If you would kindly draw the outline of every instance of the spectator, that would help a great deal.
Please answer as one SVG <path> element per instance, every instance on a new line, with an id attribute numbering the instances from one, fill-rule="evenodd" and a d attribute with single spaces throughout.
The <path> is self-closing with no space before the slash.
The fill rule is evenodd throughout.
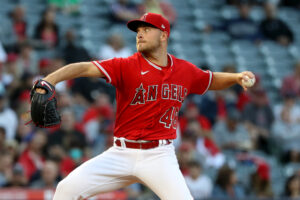
<path id="1" fill-rule="evenodd" d="M 175 10 L 172 5 L 168 2 L 163 0 L 144 0 L 144 1 L 140 7 L 141 13 L 150 13 L 148 12 L 160 14 L 164 16 L 169 22 L 171 26 L 175 23 L 176 18 L 176 14 Z"/>
<path id="2" fill-rule="evenodd" d="M 33 187 L 31 188 L 44 189 L 53 189 L 57 186 L 59 178 L 59 168 L 56 162 L 51 160 L 46 160 L 41 171 L 41 176 L 29 186 Z"/>
<path id="3" fill-rule="evenodd" d="M 190 161 L 195 160 L 196 156 L 195 141 L 194 142 L 195 138 L 195 137 L 188 136 L 190 137 L 184 137 L 182 138 L 182 142 L 177 152 L 178 161 L 180 168 L 180 169 L 184 176 L 188 175 L 190 173 L 189 171 L 189 167 L 188 165 Z"/>
<path id="4" fill-rule="evenodd" d="M 23 168 L 22 165 L 18 164 L 15 164 L 12 171 L 12 175 L 10 181 L 3 187 L 18 188 L 26 188 L 28 185 L 28 180 L 26 176 Z"/>
<path id="5" fill-rule="evenodd" d="M 19 158 L 19 162 L 22 166 L 24 168 L 25 174 L 28 180 L 31 181 L 39 172 L 42 168 L 43 167 L 45 158 L 44 153 L 45 147 L 47 142 L 47 138 L 46 134 L 43 130 L 39 130 L 29 135 L 28 135 L 26 139 L 30 141 L 29 142 L 27 146 L 23 152 L 21 154 Z"/>
<path id="6" fill-rule="evenodd" d="M 278 148 L 281 148 L 281 150 L 287 151 L 292 149 L 295 148 L 299 150 L 298 146 L 300 139 L 299 128 L 300 130 L 300 109 L 299 105 L 296 104 L 296 95 L 294 92 L 290 92 L 286 91 L 284 96 L 283 97 L 283 102 L 275 106 L 274 111 L 275 116 L 275 120 L 272 129 L 272 133 L 278 145 Z"/>
<path id="7" fill-rule="evenodd" d="M 228 150 L 239 151 L 248 150 L 253 148 L 253 145 L 249 134 L 246 128 L 241 122 L 241 114 L 236 109 L 232 108 L 230 109 L 229 109 L 227 113 L 227 117 L 225 120 L 221 120 L 215 124 L 213 132 L 215 140 L 218 146 L 223 150 Z"/>
<path id="8" fill-rule="evenodd" d="M 66 64 L 74 63 L 76 62 L 89 61 L 91 58 L 89 54 L 84 47 L 80 46 L 76 41 L 76 38 L 74 30 L 71 30 L 71 29 L 67 31 L 65 37 L 66 44 L 63 48 L 62 51 L 64 55 L 63 54 L 64 61 L 65 59 Z"/>
<path id="9" fill-rule="evenodd" d="M 90 145 L 88 146 L 92 147 L 93 155 L 97 155 L 105 150 L 108 139 L 109 136 L 112 135 L 113 129 L 112 131 L 113 125 L 113 109 L 111 104 L 109 100 L 109 96 L 106 94 L 100 94 L 100 95 L 92 106 L 88 109 L 86 111 L 83 116 L 83 126 L 86 133 L 86 137 Z"/>
<path id="10" fill-rule="evenodd" d="M 259 41 L 261 37 L 259 32 L 259 28 L 258 26 L 250 17 L 251 6 L 247 3 L 240 3 L 238 7 L 240 16 L 237 18 L 226 21 L 224 25 L 226 31 L 230 34 L 233 39 L 243 39 L 257 42 L 258 41 Z"/>
<path id="11" fill-rule="evenodd" d="M 285 184 L 283 197 L 286 198 L 288 198 L 292 200 L 299 199 L 300 197 L 300 180 L 298 175 L 292 175 L 286 180 Z"/>
<path id="12" fill-rule="evenodd" d="M 112 3 L 111 8 L 111 12 L 112 20 L 116 23 L 126 23 L 130 20 L 132 20 L 140 17 L 140 15 L 138 11 L 137 5 L 136 5 L 128 0 L 117 0 L 116 2 Z"/>
<path id="13" fill-rule="evenodd" d="M 241 199 L 245 197 L 244 189 L 243 188 L 239 186 L 235 171 L 225 164 L 224 166 L 219 169 L 216 179 L 212 194 L 212 197 L 218 199 L 222 199 L 226 198 L 231 199 Z"/>
<path id="14" fill-rule="evenodd" d="M 204 174 L 203 175 L 203 170 L 200 164 L 196 161 L 191 161 L 189 164 L 189 175 L 185 177 L 186 182 L 188 187 L 189 188 L 192 195 L 195 199 L 200 199 L 209 198 L 211 195 L 213 187 L 212 181 L 209 177 Z"/>
<path id="15" fill-rule="evenodd" d="M 251 101 L 250 102 L 246 107 L 243 113 L 243 118 L 246 122 L 246 126 L 251 136 L 254 140 L 255 144 L 255 147 L 266 152 L 267 153 L 271 153 L 270 144 L 270 132 L 274 118 L 273 110 L 271 109 L 265 89 L 259 88 L 252 91 Z"/>
<path id="16" fill-rule="evenodd" d="M 205 131 L 210 131 L 211 129 L 211 124 L 209 120 L 203 115 L 200 114 L 197 106 L 193 103 L 188 103 L 188 104 L 186 107 L 182 116 L 180 116 L 179 121 L 182 135 L 183 134 L 188 134 L 186 131 L 187 125 L 190 121 L 197 120 L 201 126 L 202 130 Z"/>
<path id="17" fill-rule="evenodd" d="M 127 47 L 125 46 L 124 41 L 121 35 L 119 34 L 111 34 L 107 39 L 107 44 L 101 47 L 99 51 L 99 59 L 110 59 L 116 57 L 127 57 L 131 55 L 132 54 L 131 50 Z"/>
<path id="18" fill-rule="evenodd" d="M 265 12 L 266 18 L 262 21 L 260 25 L 260 29 L 265 38 L 271 40 L 275 41 L 284 46 L 286 46 L 293 42 L 294 38 L 292 32 L 288 26 L 285 22 L 277 18 L 276 14 L 277 10 L 275 5 L 271 3 L 266 3 L 264 7 L 265 8 Z"/>
<path id="19" fill-rule="evenodd" d="M 18 119 L 16 114 L 14 110 L 13 110 L 9 107 L 7 107 L 6 100 L 7 100 L 6 96 L 6 92 L 4 87 L 3 84 L 0 84 L 0 126 L 4 127 L 5 128 L 6 136 L 6 140 L 12 140 L 15 138 L 17 126 L 18 126 Z"/>
<path id="20" fill-rule="evenodd" d="M 42 19 L 36 27 L 35 29 L 34 38 L 41 41 L 44 47 L 49 48 L 51 48 L 50 49 L 58 46 L 59 42 L 59 28 L 57 24 L 55 22 L 55 11 L 52 9 L 46 9 L 43 14 Z"/>
<path id="21" fill-rule="evenodd" d="M 21 6 L 16 6 L 12 12 L 11 13 L 11 18 L 14 31 L 14 32 L 17 37 L 17 39 L 18 43 L 22 42 L 27 39 L 27 24 L 25 18 L 25 11 L 23 7 Z"/>
<path id="22" fill-rule="evenodd" d="M 225 162 L 225 158 L 223 154 L 222 154 L 217 146 L 211 137 L 212 135 L 210 131 L 203 131 L 198 121 L 197 120 L 193 120 L 188 122 L 186 132 L 187 132 L 186 136 L 189 137 L 194 138 L 194 142 L 196 147 L 197 158 L 202 161 L 203 164 L 204 162 L 205 167 L 212 167 L 217 168 L 221 167 L 224 163 Z"/>
<path id="23" fill-rule="evenodd" d="M 281 95 L 284 95 L 286 91 L 291 92 L 292 92 L 296 93 L 299 98 L 300 94 L 300 61 L 298 61 L 295 65 L 293 72 L 289 75 L 283 78 L 283 79 L 280 92 L 281 92 Z"/>
<path id="24" fill-rule="evenodd" d="M 48 138 L 47 149 L 49 156 L 62 159 L 72 148 L 74 145 L 79 146 L 83 150 L 86 146 L 86 139 L 84 135 L 80 129 L 76 124 L 74 113 L 69 108 L 65 108 L 65 109 L 61 111 L 61 117 L 63 122 L 58 130 L 50 134 L 49 134 Z"/>
<path id="25" fill-rule="evenodd" d="M 13 171 L 12 172 L 13 166 L 13 156 L 7 152 L 0 152 L 0 188 L 8 184 L 10 181 L 11 180 Z"/>
<path id="26" fill-rule="evenodd" d="M 270 171 L 268 164 L 264 163 L 259 163 L 257 167 L 257 170 L 251 176 L 251 178 L 250 183 L 252 191 L 255 198 L 264 199 L 272 198 L 273 197 L 273 193 L 272 190 L 269 171 Z"/>
<path id="27" fill-rule="evenodd" d="M 38 64 L 38 58 L 36 53 L 33 48 L 32 44 L 28 41 L 24 41 L 20 46 L 20 54 L 17 60 L 17 69 L 18 77 L 20 77 L 25 73 L 34 74 L 34 75 L 39 73 Z"/>

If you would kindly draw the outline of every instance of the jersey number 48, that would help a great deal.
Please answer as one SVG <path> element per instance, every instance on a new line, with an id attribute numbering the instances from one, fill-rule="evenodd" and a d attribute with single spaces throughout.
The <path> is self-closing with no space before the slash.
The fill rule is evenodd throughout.
<path id="1" fill-rule="evenodd" d="M 162 116 L 159 121 L 160 123 L 164 124 L 165 129 L 166 128 L 170 128 L 173 127 L 175 130 L 177 126 L 177 120 L 179 109 L 178 107 L 172 107 L 168 109 Z"/>

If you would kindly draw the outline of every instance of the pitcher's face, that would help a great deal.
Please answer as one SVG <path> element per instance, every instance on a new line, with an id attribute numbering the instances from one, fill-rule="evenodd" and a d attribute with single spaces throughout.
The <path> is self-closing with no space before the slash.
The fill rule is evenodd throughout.
<path id="1" fill-rule="evenodd" d="M 161 39 L 162 31 L 156 28 L 148 26 L 141 26 L 137 28 L 136 44 L 137 50 L 137 51 L 143 53 L 147 52 L 151 52 L 156 49 L 161 47 Z"/>

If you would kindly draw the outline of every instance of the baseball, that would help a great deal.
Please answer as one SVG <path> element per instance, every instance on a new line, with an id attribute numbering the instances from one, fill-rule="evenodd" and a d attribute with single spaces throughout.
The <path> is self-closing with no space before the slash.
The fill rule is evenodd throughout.
<path id="1" fill-rule="evenodd" d="M 242 83 L 244 86 L 248 88 L 248 87 L 252 87 L 255 83 L 255 77 L 253 78 L 251 78 L 247 76 L 243 79 L 242 78 Z"/>

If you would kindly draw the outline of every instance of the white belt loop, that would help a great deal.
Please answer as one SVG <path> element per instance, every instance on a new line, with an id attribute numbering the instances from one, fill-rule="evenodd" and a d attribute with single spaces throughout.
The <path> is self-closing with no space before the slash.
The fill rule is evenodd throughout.
<path id="1" fill-rule="evenodd" d="M 114 141 L 113 145 L 114 143 L 114 146 L 118 146 L 116 144 L 116 141 L 119 139 L 117 137 L 113 137 Z"/>
<path id="2" fill-rule="evenodd" d="M 121 137 L 119 138 L 121 145 L 122 148 L 126 148 L 125 139 L 124 137 Z"/>
<path id="3" fill-rule="evenodd" d="M 163 145 L 163 141 L 161 140 L 159 140 L 159 146 L 162 146 Z"/>

